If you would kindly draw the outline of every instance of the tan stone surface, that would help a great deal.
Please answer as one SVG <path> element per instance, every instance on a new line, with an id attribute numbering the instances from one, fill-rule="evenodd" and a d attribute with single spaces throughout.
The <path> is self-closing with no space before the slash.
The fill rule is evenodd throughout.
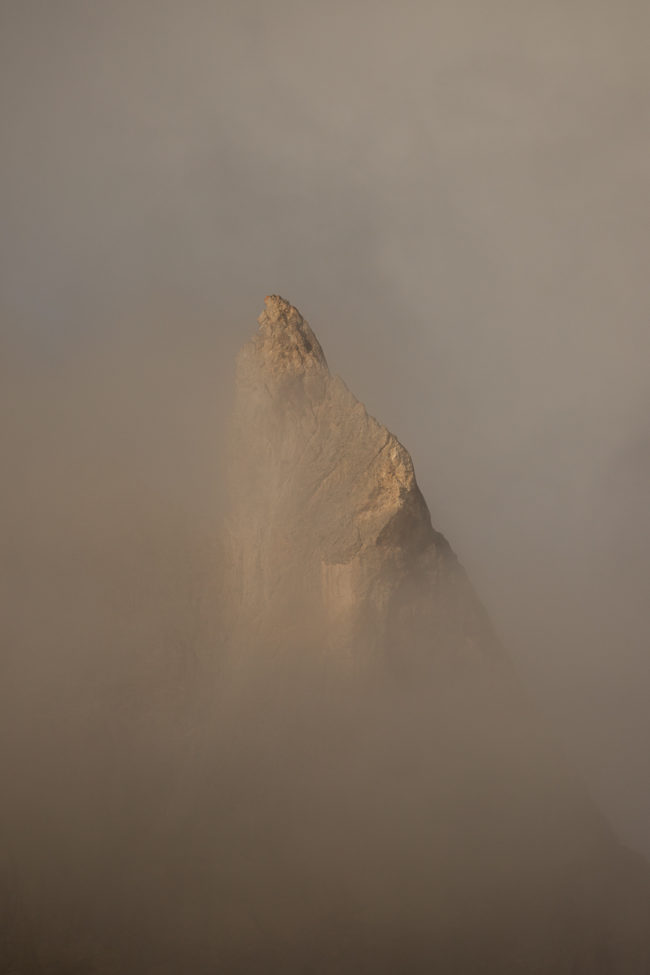
<path id="1" fill-rule="evenodd" d="M 266 298 L 257 333 L 241 350 L 237 368 L 237 395 L 232 440 L 232 480 L 233 512 L 230 525 L 234 565 L 233 578 L 234 600 L 249 621 L 262 618 L 267 629 L 273 619 L 286 632 L 288 618 L 300 627 L 317 619 L 326 632 L 326 642 L 345 664 L 361 665 L 385 652 L 387 641 L 413 617 L 413 601 L 418 602 L 418 630 L 402 634 L 411 647 L 422 642 L 423 630 L 433 651 L 445 627 L 445 650 L 449 647 L 451 626 L 460 653 L 481 638 L 492 642 L 486 619 L 446 539 L 432 528 L 429 510 L 419 489 L 410 455 L 398 439 L 368 413 L 339 377 L 330 372 L 319 341 L 297 308 L 275 294 Z M 460 600 L 463 617 L 449 609 Z"/>

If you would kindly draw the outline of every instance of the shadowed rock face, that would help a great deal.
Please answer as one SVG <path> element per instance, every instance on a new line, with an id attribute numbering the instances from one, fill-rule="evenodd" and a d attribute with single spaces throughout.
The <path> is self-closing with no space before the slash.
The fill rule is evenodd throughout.
<path id="1" fill-rule="evenodd" d="M 257 333 L 243 348 L 238 359 L 236 404 L 233 437 L 232 490 L 234 501 L 231 531 L 236 600 L 247 620 L 263 619 L 266 632 L 276 619 L 284 632 L 275 635 L 286 642 L 288 620 L 300 624 L 309 618 L 341 666 L 362 667 L 394 649 L 396 641 L 408 644 L 412 660 L 425 632 L 429 648 L 462 653 L 482 642 L 487 653 L 497 653 L 486 619 L 446 539 L 432 528 L 429 511 L 417 484 L 411 457 L 399 440 L 369 414 L 340 378 L 331 374 L 318 339 L 297 309 L 275 294 L 266 298 Z"/>

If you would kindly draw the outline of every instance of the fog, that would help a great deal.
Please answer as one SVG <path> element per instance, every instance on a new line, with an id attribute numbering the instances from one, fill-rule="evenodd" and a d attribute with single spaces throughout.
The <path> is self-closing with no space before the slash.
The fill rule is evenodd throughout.
<path id="1" fill-rule="evenodd" d="M 22 821 L 24 850 L 57 851 L 46 869 L 34 853 L 30 884 L 58 875 L 66 842 L 99 857 L 104 877 L 114 850 L 136 848 L 145 826 L 107 814 L 113 757 L 134 748 L 133 769 L 115 774 L 146 793 L 135 806 L 146 816 L 187 762 L 177 731 L 197 709 L 211 711 L 208 679 L 199 695 L 166 701 L 169 674 L 180 688 L 193 687 L 194 673 L 217 659 L 219 531 L 226 502 L 222 459 L 235 352 L 253 330 L 265 293 L 280 292 L 302 309 L 324 346 L 331 367 L 409 449 L 436 528 L 444 532 L 466 568 L 558 748 L 626 844 L 650 855 L 649 698 L 649 402 L 647 112 L 649 10 L 642 1 L 555 3 L 297 3 L 39 2 L 3 0 L 0 10 L 0 97 L 4 139 L 0 162 L 3 488 L 3 761 L 14 786 L 6 815 L 13 829 Z M 132 732 L 143 698 L 155 701 L 153 724 Z M 85 762 L 93 793 L 86 812 L 77 802 Z M 105 844 L 91 832 L 95 823 L 117 822 Z M 230 754 L 218 729 L 203 737 Z"/>

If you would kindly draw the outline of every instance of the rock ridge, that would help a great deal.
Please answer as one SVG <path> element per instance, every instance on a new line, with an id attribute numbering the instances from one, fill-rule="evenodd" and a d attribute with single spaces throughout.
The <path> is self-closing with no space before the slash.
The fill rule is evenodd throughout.
<path id="1" fill-rule="evenodd" d="M 239 584 L 235 600 L 249 619 L 276 613 L 278 618 L 297 617 L 308 605 L 311 619 L 319 619 L 329 641 L 356 657 L 374 656 L 414 610 L 413 601 L 426 604 L 434 630 L 441 631 L 451 586 L 454 600 L 467 597 L 473 608 L 466 616 L 465 630 L 485 625 L 484 615 L 446 538 L 432 527 L 429 509 L 418 486 L 411 454 L 389 430 L 371 416 L 339 377 L 331 373 L 318 338 L 300 312 L 283 297 L 270 295 L 258 320 L 258 331 L 241 350 L 237 364 L 236 401 L 233 426 L 233 511 L 231 527 Z"/>

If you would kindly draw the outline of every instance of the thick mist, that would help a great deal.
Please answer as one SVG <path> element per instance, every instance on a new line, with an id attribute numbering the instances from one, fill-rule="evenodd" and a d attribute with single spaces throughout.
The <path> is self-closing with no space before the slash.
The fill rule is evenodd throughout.
<path id="1" fill-rule="evenodd" d="M 391 636 L 392 666 L 342 667 L 302 587 L 301 543 L 262 624 L 233 610 L 227 513 L 246 485 L 229 498 L 226 469 L 246 444 L 234 441 L 226 404 L 232 393 L 232 367 L 218 361 L 218 343 L 203 323 L 186 319 L 182 333 L 142 316 L 53 366 L 15 348 L 6 384 L 13 405 L 2 426 L 12 456 L 4 493 L 5 533 L 2 714 L 2 850 L 3 972 L 296 971 L 390 972 L 401 966 L 423 971 L 444 957 L 449 972 L 524 971 L 532 955 L 545 970 L 599 972 L 617 944 L 616 963 L 643 971 L 637 929 L 648 895 L 642 865 L 619 847 L 510 668 L 481 654 L 456 659 L 451 637 L 424 620 Z M 611 897 L 626 923 L 596 920 Z"/>
<path id="2" fill-rule="evenodd" d="M 227 904 L 251 904 L 247 883 L 233 900 L 236 877 L 259 879 L 264 850 L 274 849 L 265 874 L 271 891 L 303 805 L 333 813 L 322 793 L 348 795 L 356 825 L 376 806 L 364 772 L 395 742 L 390 774 L 377 772 L 379 793 L 424 779 L 425 748 L 404 774 L 406 742 L 427 741 L 429 703 L 397 705 L 387 725 L 380 689 L 367 690 L 359 712 L 337 686 L 321 720 L 300 708 L 304 694 L 280 682 L 273 703 L 220 697 L 225 446 L 235 352 L 252 331 L 265 292 L 281 291 L 303 310 L 325 346 L 331 367 L 409 449 L 433 518 L 465 565 L 560 754 L 628 846 L 650 852 L 648 601 L 648 299 L 647 276 L 647 6 L 640 2 L 391 4 L 121 3 L 5 1 L 0 8 L 0 99 L 4 136 L 0 168 L 2 485 L 2 760 L 8 796 L 3 802 L 1 855 L 15 955 L 48 972 L 55 962 L 123 969 L 159 939 L 158 971 L 195 951 L 194 970 L 229 962 L 232 944 L 253 943 L 256 919 L 233 907 L 232 940 L 215 940 L 212 917 Z M 339 826 L 340 851 L 313 854 L 315 877 L 333 860 L 322 901 L 328 908 L 346 896 L 335 884 L 360 830 Z M 242 811 L 262 804 L 269 798 L 269 835 L 244 864 L 225 850 L 255 848 Z M 318 782 L 306 774 L 300 738 L 327 741 Z M 467 749 L 454 742 L 438 760 L 454 793 Z M 332 722 L 344 730 L 338 785 L 331 768 Z M 273 914 L 274 935 L 296 923 L 293 901 Z M 399 801 L 385 802 L 374 828 L 387 833 Z M 268 749 L 286 759 L 267 791 Z M 290 863 L 304 884 L 307 838 Z M 62 942 L 70 926 L 87 932 L 88 944 Z M 464 859 L 450 855 L 463 899 Z M 413 827 L 411 851 L 421 851 L 424 833 Z M 304 779 L 295 812 L 286 796 Z M 438 721 L 454 708 L 453 696 L 440 705 Z M 506 718 L 493 735 L 509 738 Z M 404 912 L 422 901 L 416 889 Z"/>
<path id="3" fill-rule="evenodd" d="M 436 525 L 447 533 L 487 603 L 513 655 L 588 782 L 630 843 L 647 850 L 650 801 L 645 764 L 648 685 L 647 540 L 648 293 L 644 257 L 647 252 L 647 5 L 643 3 L 441 3 L 314 5 L 115 3 L 107 5 L 5 1 L 0 9 L 2 152 L 2 331 L 23 341 L 61 377 L 79 344 L 102 342 L 124 318 L 170 321 L 180 334 L 188 318 L 203 320 L 219 340 L 219 359 L 230 361 L 269 290 L 289 295 L 323 334 L 332 363 L 366 404 L 409 446 Z"/>

